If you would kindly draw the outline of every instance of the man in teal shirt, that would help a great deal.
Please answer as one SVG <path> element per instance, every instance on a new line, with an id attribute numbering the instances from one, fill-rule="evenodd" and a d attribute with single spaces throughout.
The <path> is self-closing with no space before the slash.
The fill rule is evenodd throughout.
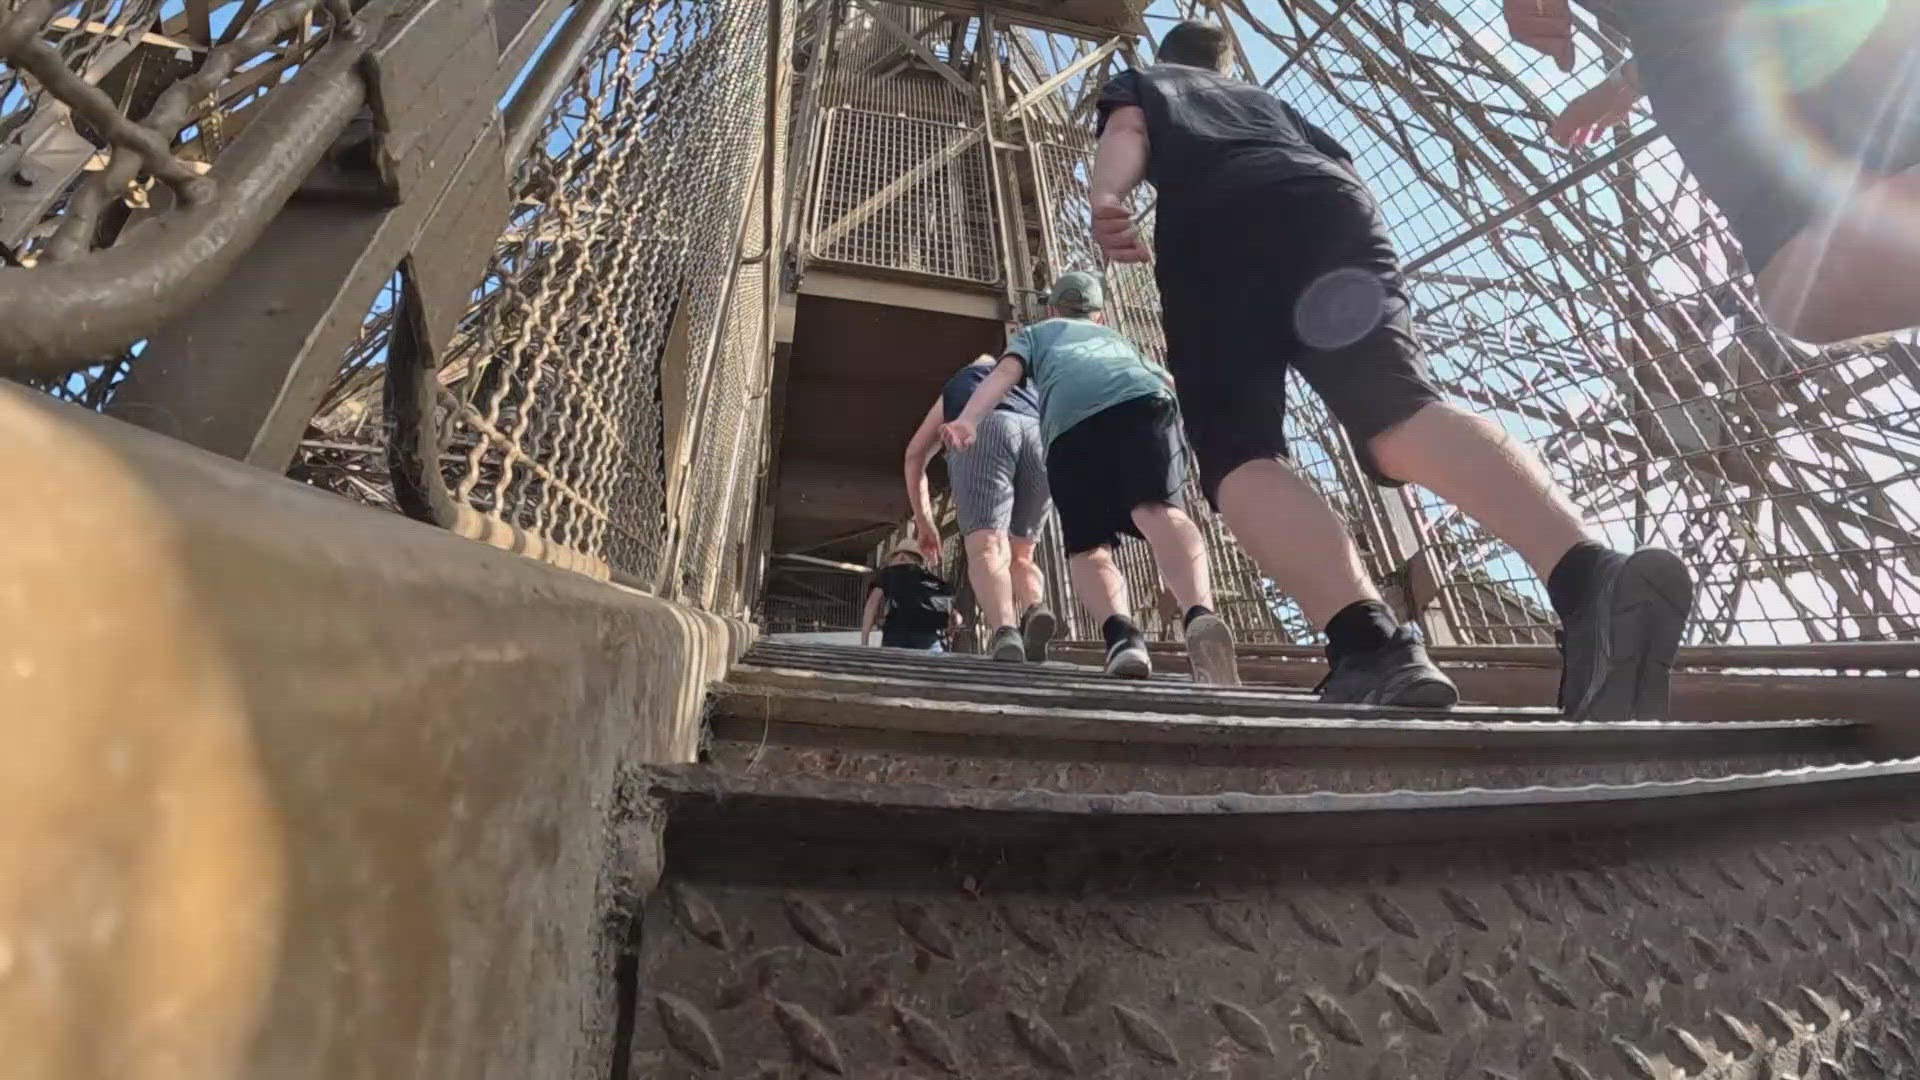
<path id="1" fill-rule="evenodd" d="M 1098 276 L 1073 271 L 1059 278 L 1049 296 L 1050 317 L 1015 333 L 994 371 L 980 383 L 963 412 L 941 429 L 948 446 L 963 450 L 975 440 L 977 424 L 1017 385 L 1028 381 L 1038 388 L 1048 476 L 1077 593 L 1107 639 L 1106 672 L 1141 679 L 1152 672 L 1143 634 L 1131 617 L 1126 582 L 1113 561 L 1112 550 L 1124 533 L 1148 542 L 1161 574 L 1186 613 L 1186 638 L 1196 681 L 1238 685 L 1230 628 L 1211 610 L 1213 603 L 1203 537 L 1178 503 L 1186 480 L 1186 462 L 1171 380 L 1162 369 L 1146 361 L 1125 337 L 1104 325 L 1103 290 Z"/>

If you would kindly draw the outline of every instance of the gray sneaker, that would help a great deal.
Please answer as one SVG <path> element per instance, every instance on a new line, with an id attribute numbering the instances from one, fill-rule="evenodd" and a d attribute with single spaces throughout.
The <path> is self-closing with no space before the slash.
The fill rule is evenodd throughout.
<path id="1" fill-rule="evenodd" d="M 1207 613 L 1193 620 L 1186 628 L 1185 635 L 1193 682 L 1224 686 L 1238 686 L 1242 683 L 1238 674 L 1234 638 L 1230 628 L 1217 614 Z"/>
<path id="2" fill-rule="evenodd" d="M 1057 622 L 1053 613 L 1044 606 L 1037 604 L 1029 607 L 1022 617 L 1020 631 L 1025 643 L 1025 660 L 1034 663 L 1044 663 L 1047 659 L 1048 645 L 1056 632 Z"/>
<path id="3" fill-rule="evenodd" d="M 1106 674 L 1120 678 L 1143 679 L 1150 677 L 1152 669 L 1150 657 L 1143 638 L 1136 635 L 1121 640 L 1108 647 L 1104 669 Z"/>
<path id="4" fill-rule="evenodd" d="M 1650 547 L 1625 556 L 1614 552 L 1595 572 L 1591 591 L 1559 637 L 1564 664 L 1558 704 L 1569 719 L 1588 721 L 1662 720 L 1669 717 L 1670 671 L 1693 604 L 1694 588 L 1690 573 L 1674 553 Z"/>
<path id="5" fill-rule="evenodd" d="M 1002 626 L 995 631 L 990 642 L 988 652 L 992 659 L 999 661 L 1019 662 L 1025 659 L 1027 647 L 1019 630 L 1012 626 Z"/>
<path id="6" fill-rule="evenodd" d="M 1329 673 L 1318 688 L 1321 702 L 1330 703 L 1451 709 L 1458 701 L 1458 689 L 1430 660 L 1417 628 L 1403 624 L 1385 646 L 1373 650 L 1345 654 L 1331 664 Z"/>

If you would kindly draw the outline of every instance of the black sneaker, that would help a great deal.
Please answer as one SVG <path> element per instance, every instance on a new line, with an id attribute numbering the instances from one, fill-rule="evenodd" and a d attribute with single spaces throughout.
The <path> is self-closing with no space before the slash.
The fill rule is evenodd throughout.
<path id="1" fill-rule="evenodd" d="M 1048 646 L 1056 631 L 1057 622 L 1053 613 L 1043 606 L 1037 604 L 1029 607 L 1022 617 L 1020 631 L 1025 643 L 1025 659 L 1030 662 L 1043 664 L 1046 660 Z"/>
<path id="2" fill-rule="evenodd" d="M 1241 682 L 1237 672 L 1237 660 L 1231 628 L 1217 614 L 1209 613 L 1195 618 L 1185 629 L 1186 646 L 1194 682 L 1225 686 L 1240 686 Z"/>
<path id="3" fill-rule="evenodd" d="M 1012 626 L 1002 626 L 995 631 L 991 639 L 988 652 L 992 659 L 999 661 L 1020 662 L 1026 658 L 1027 647 L 1019 630 Z"/>
<path id="4" fill-rule="evenodd" d="M 1120 678 L 1145 679 L 1151 675 L 1151 661 L 1144 639 L 1136 634 L 1115 642 L 1108 647 L 1104 669 L 1106 674 Z"/>
<path id="5" fill-rule="evenodd" d="M 1628 555 L 1612 553 L 1595 571 L 1590 592 L 1558 638 L 1564 662 L 1558 705 L 1570 720 L 1592 721 L 1660 720 L 1668 718 L 1670 672 L 1694 599 L 1692 575 L 1674 553 L 1649 547 Z"/>
<path id="6" fill-rule="evenodd" d="M 1329 673 L 1318 688 L 1321 703 L 1437 708 L 1450 708 L 1458 703 L 1458 689 L 1430 660 L 1416 627 L 1404 625 L 1397 629 L 1387 645 L 1373 650 L 1345 654 L 1332 662 Z"/>

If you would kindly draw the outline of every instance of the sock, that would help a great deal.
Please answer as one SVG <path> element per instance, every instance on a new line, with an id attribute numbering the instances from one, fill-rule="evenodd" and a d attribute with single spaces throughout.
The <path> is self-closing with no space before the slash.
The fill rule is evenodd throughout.
<path id="1" fill-rule="evenodd" d="M 1215 614 L 1211 609 L 1203 605 L 1195 605 L 1186 612 L 1182 628 L 1190 628 L 1192 623 L 1201 616 Z"/>
<path id="2" fill-rule="evenodd" d="M 1615 554 L 1603 544 L 1587 541 L 1576 544 L 1565 553 L 1547 577 L 1547 589 L 1552 606 L 1564 625 L 1574 616 L 1589 593 L 1595 575 L 1608 556 Z"/>
<path id="3" fill-rule="evenodd" d="M 1326 626 L 1328 641 L 1327 651 L 1330 659 L 1350 653 L 1369 651 L 1381 648 L 1389 643 L 1398 627 L 1392 612 L 1383 602 L 1376 600 L 1362 600 L 1350 604 L 1335 615 Z"/>
<path id="4" fill-rule="evenodd" d="M 1128 617 L 1121 615 L 1115 615 L 1108 618 L 1103 625 L 1102 632 L 1106 645 L 1110 648 L 1120 641 L 1141 637 L 1140 632 L 1136 624 Z"/>

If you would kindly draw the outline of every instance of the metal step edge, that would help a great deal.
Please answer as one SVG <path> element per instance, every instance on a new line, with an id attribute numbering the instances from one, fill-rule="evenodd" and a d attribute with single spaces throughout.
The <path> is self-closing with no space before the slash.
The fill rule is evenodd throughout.
<path id="1" fill-rule="evenodd" d="M 839 657 L 824 657 L 754 652 L 740 659 L 740 665 L 883 675 L 897 673 L 937 674 L 940 679 L 980 681 L 1004 681 L 1014 677 L 1037 685 L 1067 682 L 1112 682 L 1113 678 L 1104 674 L 1095 656 L 1089 663 L 1071 663 L 1058 659 L 1039 664 L 956 659 L 909 661 Z M 1183 669 L 1175 672 L 1161 671 L 1144 680 L 1133 680 L 1133 684 L 1172 688 L 1207 686 L 1195 683 Z M 1270 685 L 1253 688 L 1311 699 L 1311 693 L 1299 688 Z"/>
<path id="2" fill-rule="evenodd" d="M 850 649 L 834 653 L 804 652 L 762 649 L 756 646 L 740 659 L 741 665 L 798 668 L 828 671 L 883 674 L 907 672 L 937 673 L 941 679 L 1000 681 L 1015 677 L 1042 683 L 1064 681 L 1109 681 L 1094 656 L 1087 664 L 1057 658 L 1041 664 L 1003 662 L 981 657 L 950 654 L 927 654 L 895 649 Z M 1146 685 L 1186 687 L 1195 685 L 1185 672 L 1162 671 L 1143 681 Z M 1269 687 L 1272 691 L 1305 695 L 1304 690 Z"/>
<path id="3" fill-rule="evenodd" d="M 1582 723 L 1553 719 L 1534 720 L 1385 718 L 1338 716 L 1261 717 L 1068 708 L 937 700 L 903 696 L 767 688 L 724 683 L 713 687 L 710 720 L 718 737 L 753 739 L 770 734 L 759 729 L 779 723 L 827 728 L 1080 741 L 1297 747 L 1480 750 L 1592 750 L 1631 747 L 1674 750 L 1691 744 L 1724 752 L 1730 739 L 1739 738 L 1741 750 L 1829 745 L 1855 738 L 1865 726 L 1852 721 L 1806 720 L 1703 723 L 1678 721 Z"/>
<path id="4" fill-rule="evenodd" d="M 1094 707 L 1117 711 L 1172 711 L 1209 715 L 1241 716 L 1381 718 L 1460 717 L 1521 721 L 1556 720 L 1562 715 L 1555 709 L 1467 705 L 1444 709 L 1324 704 L 1304 695 L 1279 693 L 1265 688 L 1131 682 L 1098 676 L 1074 682 L 1029 683 L 1010 672 L 998 680 L 954 680 L 941 673 L 921 672 L 870 675 L 796 666 L 772 666 L 757 663 L 736 665 L 727 675 L 727 685 L 781 690 L 862 693 L 897 691 L 896 695 L 930 699 L 1072 707 Z"/>
<path id="5" fill-rule="evenodd" d="M 667 809 L 670 845 L 717 830 L 732 848 L 790 838 L 831 841 L 874 838 L 893 843 L 923 844 L 957 836 L 974 842 L 1042 845 L 1062 843 L 1064 831 L 1084 840 L 1192 845 L 1403 843 L 1413 839 L 1659 825 L 1701 817 L 1792 808 L 1830 808 L 1865 799 L 1896 799 L 1908 804 L 1920 795 L 1920 757 L 1871 763 L 1813 767 L 1687 780 L 1574 786 L 1353 793 L 1166 795 L 1153 793 L 1091 794 L 1034 789 L 1000 790 L 913 784 L 895 785 L 791 776 L 730 774 L 695 765 L 643 769 L 642 786 Z"/>

